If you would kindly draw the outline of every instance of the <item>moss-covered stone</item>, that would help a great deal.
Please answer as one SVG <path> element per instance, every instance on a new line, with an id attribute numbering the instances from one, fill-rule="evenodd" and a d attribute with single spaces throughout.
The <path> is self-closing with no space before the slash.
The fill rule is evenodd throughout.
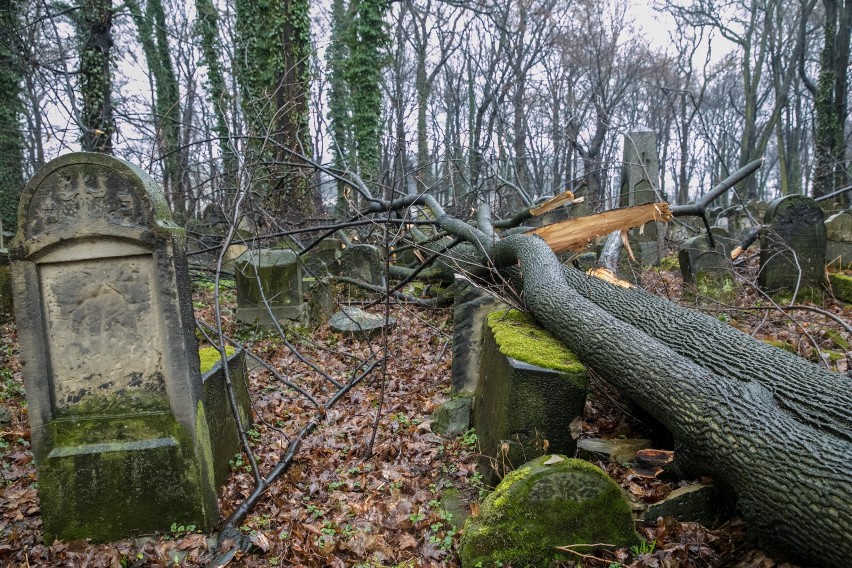
<path id="1" fill-rule="evenodd" d="M 473 397 L 471 394 L 460 394 L 438 406 L 432 414 L 431 418 L 432 422 L 431 427 L 432 431 L 446 438 L 454 438 L 464 433 L 469 428 L 470 422 L 470 414 Z"/>
<path id="2" fill-rule="evenodd" d="M 852 303 L 852 276 L 846 273 L 834 272 L 830 272 L 828 276 L 831 291 L 835 298 L 848 303 Z"/>
<path id="3" fill-rule="evenodd" d="M 463 568 L 506 565 L 546 568 L 561 560 L 567 560 L 568 556 L 555 550 L 556 546 L 596 543 L 603 542 L 619 546 L 629 546 L 640 541 L 635 531 L 630 507 L 617 484 L 597 467 L 584 461 L 557 456 L 542 456 L 510 473 L 481 506 L 480 514 L 467 520 L 460 545 L 460 555 Z"/>
<path id="4" fill-rule="evenodd" d="M 549 333 L 536 325 L 530 316 L 517 310 L 498 310 L 490 313 L 487 320 L 501 352 L 505 355 L 526 363 L 549 369 L 571 373 L 583 372 L 585 368 L 575 355 Z"/>
<path id="5" fill-rule="evenodd" d="M 49 423 L 48 437 L 54 449 L 45 458 L 39 470 L 39 487 L 45 542 L 51 542 L 56 538 L 67 541 L 88 538 L 98 542 L 113 540 L 133 535 L 168 530 L 171 523 L 194 524 L 201 529 L 211 528 L 216 519 L 215 502 L 209 503 L 203 487 L 204 473 L 198 469 L 209 461 L 204 448 L 196 446 L 190 433 L 174 420 L 170 412 L 154 412 L 143 415 L 133 416 L 54 420 Z"/>
<path id="6" fill-rule="evenodd" d="M 221 361 L 221 354 L 218 348 L 214 347 L 199 348 L 200 372 L 204 374 L 210 371 L 217 364 Z M 226 357 L 231 357 L 235 352 L 235 348 L 232 346 L 225 346 Z"/>
<path id="7" fill-rule="evenodd" d="M 489 315 L 483 328 L 482 352 L 480 375 L 474 400 L 473 424 L 479 438 L 481 456 L 480 470 L 487 484 L 496 484 L 500 475 L 548 451 L 573 455 L 577 445 L 567 426 L 583 412 L 587 392 L 588 376 L 586 369 L 569 350 L 544 331 L 534 325 L 529 317 L 517 311 L 499 310 Z"/>

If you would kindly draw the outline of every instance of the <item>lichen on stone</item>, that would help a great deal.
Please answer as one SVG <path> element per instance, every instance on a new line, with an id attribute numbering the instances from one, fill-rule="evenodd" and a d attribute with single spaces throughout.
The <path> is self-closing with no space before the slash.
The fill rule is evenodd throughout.
<path id="1" fill-rule="evenodd" d="M 208 372 L 220 361 L 221 357 L 220 350 L 216 347 L 199 348 L 200 368 L 201 375 Z M 228 358 L 235 353 L 235 348 L 232 346 L 226 346 L 225 351 Z"/>
<path id="2" fill-rule="evenodd" d="M 530 316 L 517 310 L 498 310 L 490 313 L 487 320 L 501 352 L 507 356 L 537 366 L 569 373 L 576 373 L 583 372 L 585 368 L 575 355 L 560 342 L 547 332 L 536 325 Z"/>

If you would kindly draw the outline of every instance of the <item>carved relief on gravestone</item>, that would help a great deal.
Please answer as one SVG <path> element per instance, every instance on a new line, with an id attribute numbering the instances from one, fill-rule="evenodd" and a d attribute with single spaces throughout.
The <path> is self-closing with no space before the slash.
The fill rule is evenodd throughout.
<path id="1" fill-rule="evenodd" d="M 44 166 L 23 190 L 19 212 L 19 231 L 10 248 L 18 330 L 45 538 L 108 540 L 168 529 L 174 522 L 211 528 L 218 514 L 188 278 L 184 231 L 172 223 L 162 192 L 146 174 L 131 164 L 102 154 L 79 153 L 63 156 Z"/>
<path id="2" fill-rule="evenodd" d="M 70 222 L 83 224 L 107 220 L 112 223 L 125 226 L 143 226 L 151 223 L 152 219 L 146 218 L 140 197 L 132 192 L 130 183 L 125 176 L 114 170 L 92 172 L 82 165 L 69 165 L 36 191 L 28 205 L 26 232 L 27 238 L 32 238 Z"/>
<path id="3" fill-rule="evenodd" d="M 54 392 L 54 406 L 58 411 L 78 406 L 78 411 L 104 414 L 124 411 L 131 398 L 135 409 L 166 408 L 163 351 L 152 293 L 156 279 L 151 254 L 59 263 L 43 263 L 39 270 L 39 281 L 42 292 L 46 320 L 52 322 L 46 333 Z"/>

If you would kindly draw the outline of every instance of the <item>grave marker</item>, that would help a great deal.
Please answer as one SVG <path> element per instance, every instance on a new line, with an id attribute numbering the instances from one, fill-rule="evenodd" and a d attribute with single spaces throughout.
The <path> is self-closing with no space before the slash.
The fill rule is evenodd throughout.
<path id="1" fill-rule="evenodd" d="M 163 193 L 142 170 L 126 162 L 103 154 L 80 153 L 63 156 L 45 165 L 23 190 L 19 210 L 19 231 L 10 247 L 15 306 L 40 496 L 45 542 L 86 538 L 103 541 L 168 529 L 175 522 L 210 530 L 218 515 L 209 435 L 203 399 L 186 260 L 184 230 L 172 222 Z"/>
<path id="2" fill-rule="evenodd" d="M 823 287 L 826 249 L 826 232 L 823 211 L 813 199 L 797 195 L 790 195 L 777 199 L 770 203 L 765 215 L 765 228 L 761 233 L 761 241 L 759 284 L 763 289 L 772 292 L 784 290 L 792 292 L 798 286 L 801 291 L 810 288 L 819 290 Z"/>
<path id="3" fill-rule="evenodd" d="M 621 179 L 620 207 L 625 207 L 655 202 L 659 200 L 656 194 L 659 184 L 659 165 L 656 136 L 652 130 L 640 126 L 636 131 L 627 133 L 624 138 L 623 163 Z M 635 236 L 638 246 L 632 250 L 640 263 L 644 266 L 660 265 L 666 224 L 660 222 L 646 224 L 641 230 L 635 229 L 631 230 L 631 236 Z"/>

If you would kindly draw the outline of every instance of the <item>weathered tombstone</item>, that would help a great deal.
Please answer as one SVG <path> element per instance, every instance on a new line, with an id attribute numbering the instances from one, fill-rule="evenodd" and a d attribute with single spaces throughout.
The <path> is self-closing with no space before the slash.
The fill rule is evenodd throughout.
<path id="1" fill-rule="evenodd" d="M 332 272 L 337 275 L 349 277 L 370 284 L 381 284 L 383 280 L 383 269 L 379 249 L 373 245 L 363 244 L 356 244 L 344 249 L 335 263 Z"/>
<path id="2" fill-rule="evenodd" d="M 844 269 L 852 268 L 852 210 L 846 210 L 832 215 L 825 221 L 827 243 L 825 262 L 833 268 Z"/>
<path id="3" fill-rule="evenodd" d="M 235 262 L 235 275 L 237 290 L 237 304 L 236 318 L 241 322 L 266 326 L 274 326 L 273 319 L 283 325 L 305 323 L 306 311 L 303 301 L 302 269 L 297 256 L 293 251 L 284 249 L 261 249 L 244 252 Z"/>
<path id="4" fill-rule="evenodd" d="M 577 557 L 555 548 L 561 546 L 572 546 L 574 551 L 584 554 L 601 542 L 616 547 L 628 547 L 640 541 L 635 530 L 631 507 L 620 487 L 601 469 L 587 462 L 558 455 L 538 457 L 507 475 L 497 487 L 483 502 L 477 515 L 468 517 L 458 549 L 462 568 L 506 566 L 546 568 Z"/>
<path id="5" fill-rule="evenodd" d="M 623 165 L 621 179 L 620 206 L 624 207 L 659 201 L 656 193 L 659 186 L 659 165 L 656 136 L 652 130 L 640 126 L 636 131 L 627 133 L 624 138 Z M 634 229 L 631 233 L 636 236 L 639 246 L 633 251 L 638 261 L 644 266 L 659 265 L 663 248 L 664 224 L 660 222 L 647 223 L 641 231 Z"/>
<path id="6" fill-rule="evenodd" d="M 733 298 L 735 281 L 733 265 L 730 255 L 730 242 L 727 238 L 727 232 L 720 228 L 713 228 L 714 243 L 715 247 L 711 248 L 708 236 L 704 234 L 688 239 L 681 244 L 678 257 L 683 280 L 688 292 L 719 300 L 729 300 Z"/>
<path id="7" fill-rule="evenodd" d="M 168 530 L 172 523 L 191 524 L 205 530 L 213 526 L 218 514 L 209 434 L 204 406 L 185 253 L 184 230 L 172 223 L 163 193 L 145 173 L 129 163 L 101 154 L 80 153 L 63 156 L 42 167 L 23 191 L 19 210 L 19 231 L 10 248 L 17 319 L 45 539 L 105 541 L 136 534 Z"/>
<path id="8" fill-rule="evenodd" d="M 230 463 L 235 455 L 241 453 L 242 445 L 236 419 L 231 407 L 230 398 L 227 388 L 225 373 L 226 365 L 241 425 L 248 430 L 252 423 L 251 402 L 248 392 L 248 380 L 244 349 L 226 348 L 227 359 L 223 362 L 219 350 L 214 347 L 207 347 L 199 350 L 201 361 L 200 367 L 205 401 L 205 408 L 214 462 L 213 463 L 216 483 L 219 487 L 226 483 L 231 470 Z"/>
<path id="9" fill-rule="evenodd" d="M 493 311 L 496 304 L 496 300 L 473 285 L 461 280 L 454 283 L 455 288 L 453 318 L 453 349 L 452 372 L 452 389 L 457 392 L 474 393 L 480 376 L 480 361 L 482 350 L 482 338 L 484 321 L 488 314 Z"/>
<path id="10" fill-rule="evenodd" d="M 483 344 L 480 365 L 481 376 L 475 391 L 473 407 L 473 424 L 479 440 L 481 455 L 480 470 L 489 485 L 496 480 L 497 469 L 502 473 L 548 451 L 573 455 L 577 446 L 567 426 L 583 413 L 588 385 L 588 372 L 575 356 L 548 333 L 535 325 L 529 317 L 518 311 L 497 310 L 488 315 L 483 326 Z"/>
<path id="11" fill-rule="evenodd" d="M 797 195 L 790 195 L 777 199 L 770 203 L 766 213 L 764 223 L 766 227 L 761 234 L 760 271 L 758 281 L 762 289 L 772 292 L 785 290 L 791 292 L 797 288 L 801 291 L 809 289 L 814 293 L 823 287 L 826 250 L 826 229 L 822 210 L 813 199 Z"/>

